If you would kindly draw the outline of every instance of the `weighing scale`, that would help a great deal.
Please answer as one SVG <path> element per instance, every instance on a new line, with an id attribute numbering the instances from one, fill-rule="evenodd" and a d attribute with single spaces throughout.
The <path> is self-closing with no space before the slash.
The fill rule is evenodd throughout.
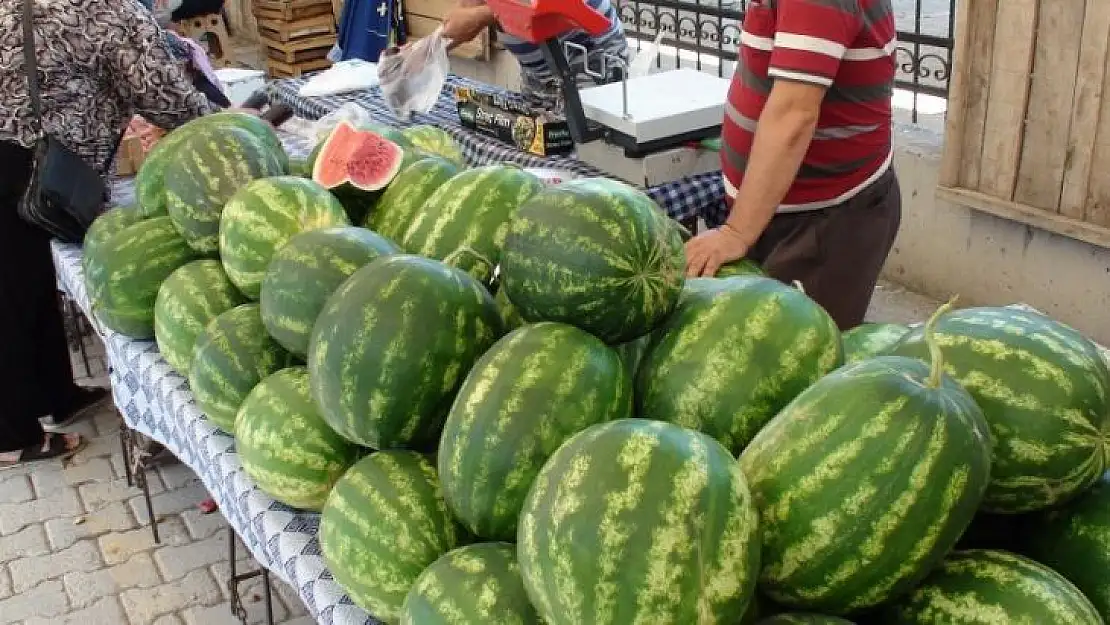
<path id="1" fill-rule="evenodd" d="M 697 147 L 698 141 L 719 136 L 730 81 L 691 69 L 670 70 L 629 79 L 626 60 L 603 52 L 591 57 L 583 45 L 557 40 L 560 35 L 579 29 L 593 36 L 603 35 L 611 27 L 608 19 L 581 0 L 486 0 L 504 32 L 537 45 L 555 75 L 561 80 L 567 125 L 576 144 L 577 157 L 600 170 L 639 186 L 653 186 L 720 169 L 719 153 Z M 570 61 L 580 61 L 586 75 L 596 78 L 614 75 L 613 70 L 620 70 L 621 81 L 579 89 Z"/>

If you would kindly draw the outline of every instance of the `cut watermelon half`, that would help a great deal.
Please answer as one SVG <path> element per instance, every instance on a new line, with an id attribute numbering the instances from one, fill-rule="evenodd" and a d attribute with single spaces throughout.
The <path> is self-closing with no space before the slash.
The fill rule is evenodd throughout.
<path id="1" fill-rule="evenodd" d="M 404 155 L 402 148 L 394 142 L 373 131 L 358 129 L 346 121 L 340 121 L 321 148 L 313 166 L 312 179 L 326 188 L 334 189 L 347 183 L 363 191 L 375 191 L 385 188 L 398 174 L 402 166 Z"/>

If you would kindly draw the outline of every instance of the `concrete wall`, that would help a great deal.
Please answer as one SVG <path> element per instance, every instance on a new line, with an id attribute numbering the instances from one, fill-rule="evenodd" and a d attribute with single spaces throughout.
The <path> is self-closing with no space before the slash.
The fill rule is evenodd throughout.
<path id="1" fill-rule="evenodd" d="M 958 294 L 960 305 L 1002 305 L 1021 301 L 1073 326 L 1104 345 L 1110 345 L 1110 250 L 1104 249 L 937 199 L 934 192 L 937 184 L 943 136 L 943 103 L 923 101 L 924 115 L 911 124 L 908 94 L 898 93 L 894 104 L 903 106 L 896 113 L 896 165 L 903 193 L 903 219 L 899 235 L 884 271 L 884 278 L 941 301 Z M 519 69 L 511 55 L 499 50 L 489 63 L 453 60 L 453 72 L 515 90 L 519 81 Z M 673 59 L 662 63 L 673 67 Z M 705 69 L 717 74 L 715 66 Z M 730 67 L 722 74 L 731 75 Z"/>

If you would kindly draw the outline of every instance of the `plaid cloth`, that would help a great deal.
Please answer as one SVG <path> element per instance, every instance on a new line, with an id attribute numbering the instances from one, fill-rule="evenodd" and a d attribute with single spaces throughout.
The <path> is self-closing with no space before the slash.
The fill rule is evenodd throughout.
<path id="1" fill-rule="evenodd" d="M 375 119 L 396 127 L 404 127 L 417 124 L 430 124 L 443 129 L 452 135 L 459 144 L 468 163 L 475 165 L 510 162 L 526 167 L 558 169 L 589 177 L 606 176 L 601 171 L 570 156 L 541 157 L 521 151 L 505 143 L 462 127 L 459 122 L 453 91 L 455 85 L 491 89 L 488 85 L 450 74 L 438 102 L 429 113 L 406 121 L 397 119 L 386 105 L 378 87 L 359 92 L 319 97 L 303 97 L 297 94 L 307 77 L 278 80 L 271 83 L 271 94 L 274 100 L 286 104 L 300 117 L 316 120 L 350 102 L 356 103 L 368 111 Z M 725 217 L 723 181 L 720 172 L 713 172 L 646 189 L 647 194 L 671 217 L 680 221 L 702 216 L 709 224 L 720 223 Z"/>

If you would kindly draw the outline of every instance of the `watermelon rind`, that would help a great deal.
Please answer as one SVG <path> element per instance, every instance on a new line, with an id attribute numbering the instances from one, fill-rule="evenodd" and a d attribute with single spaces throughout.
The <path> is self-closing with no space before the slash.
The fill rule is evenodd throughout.
<path id="1" fill-rule="evenodd" d="M 370 230 L 356 227 L 331 227 L 297 234 L 275 252 L 268 266 L 261 285 L 259 300 L 262 320 L 270 334 L 278 343 L 300 358 L 307 357 L 312 329 L 327 300 L 351 274 L 378 257 L 400 252 L 394 244 Z"/>
<path id="2" fill-rule="evenodd" d="M 467 545 L 449 552 L 438 559 L 422 572 L 413 585 L 404 602 L 400 625 L 462 625 L 466 624 L 513 625 L 542 625 L 540 620 L 529 600 L 521 578 L 514 545 L 502 542 Z"/>
<path id="3" fill-rule="evenodd" d="M 347 216 L 342 206 L 331 193 L 313 181 L 293 176 L 278 176 L 253 181 L 236 192 L 226 204 L 221 216 L 219 232 L 220 257 L 230 279 L 249 299 L 257 301 L 260 296 L 262 280 L 276 250 L 284 246 L 293 235 L 318 229 L 350 225 Z"/>
<path id="4" fill-rule="evenodd" d="M 327 301 L 313 329 L 307 362 L 311 373 L 313 393 L 327 422 L 350 441 L 373 449 L 420 448 L 437 442 L 452 398 L 476 360 L 502 335 L 501 322 L 491 296 L 483 285 L 464 272 L 431 259 L 404 254 L 380 257 L 353 273 Z"/>
<path id="5" fill-rule="evenodd" d="M 174 370 L 186 378 L 191 370 L 196 341 L 211 321 L 224 312 L 247 301 L 227 277 L 220 262 L 212 259 L 201 259 L 189 263 L 176 270 L 162 283 L 155 302 L 154 323 L 155 338 L 161 354 Z"/>
<path id="6" fill-rule="evenodd" d="M 502 321 L 505 330 L 510 331 L 527 324 L 520 314 L 509 300 L 504 288 L 497 288 L 494 297 L 494 301 Z"/>
<path id="7" fill-rule="evenodd" d="M 261 490 L 276 500 L 294 508 L 317 511 L 322 509 L 333 486 L 361 455 L 361 450 L 338 435 L 324 422 L 311 396 L 307 368 L 298 366 L 281 370 L 267 377 L 252 389 L 241 405 L 235 423 L 236 452 L 247 474 L 256 481 Z"/>
<path id="8" fill-rule="evenodd" d="M 717 271 L 714 277 L 721 278 L 746 275 L 763 276 L 767 275 L 757 262 L 745 258 L 722 265 Z"/>
<path id="9" fill-rule="evenodd" d="M 685 254 L 679 233 L 650 197 L 630 185 L 604 178 L 582 178 L 547 187 L 522 205 L 511 223 L 502 254 L 500 280 L 509 297 L 524 318 L 530 322 L 557 321 L 575 325 L 612 345 L 627 342 L 651 332 L 671 314 L 680 296 L 685 277 Z"/>
<path id="10" fill-rule="evenodd" d="M 446 130 L 430 125 L 422 124 L 408 127 L 402 130 L 400 134 L 407 140 L 409 144 L 424 153 L 444 158 L 460 166 L 466 165 L 463 154 L 459 145 Z"/>
<path id="11" fill-rule="evenodd" d="M 410 451 L 396 450 L 372 453 L 353 465 L 335 484 L 322 511 L 319 528 L 319 543 L 327 569 L 354 603 L 385 623 L 392 625 L 399 623 L 406 596 L 425 569 L 446 553 L 461 545 L 466 532 L 455 522 L 444 499 L 434 466 L 425 456 Z"/>
<path id="12" fill-rule="evenodd" d="M 978 625 L 983 623 L 1047 625 L 1102 625 L 1104 621 L 1087 598 L 1074 585 L 1052 569 L 1022 556 L 999 550 L 969 550 L 953 552 L 914 590 L 885 608 L 879 616 L 881 623 L 892 625 Z"/>
<path id="13" fill-rule="evenodd" d="M 967 391 L 943 372 L 945 354 L 933 342 L 932 327 L 951 304 L 944 305 L 927 323 L 932 358 L 929 365 L 916 358 L 881 356 L 839 368 L 803 391 L 759 432 L 738 458 L 761 514 L 762 556 L 759 584 L 761 592 L 787 608 L 843 616 L 876 607 L 912 589 L 945 557 L 972 521 L 989 483 L 991 464 L 991 432 L 981 409 Z"/>
<path id="14" fill-rule="evenodd" d="M 189 376 L 190 388 L 199 407 L 216 426 L 230 434 L 234 434 L 236 417 L 245 398 L 260 381 L 278 371 L 296 364 L 294 358 L 268 335 L 262 322 L 258 303 L 241 304 L 217 316 L 197 339 L 193 364 Z"/>
<path id="15" fill-rule="evenodd" d="M 135 206 L 118 206 L 105 211 L 94 220 L 87 230 L 82 243 L 82 266 L 85 272 L 88 273 L 88 265 L 90 258 L 96 258 L 100 255 L 99 248 L 115 234 L 132 225 L 144 220 L 145 218 Z"/>
<path id="16" fill-rule="evenodd" d="M 1061 505 L 1093 486 L 1107 469 L 1106 432 L 1110 431 L 1110 372 L 1094 344 L 1076 330 L 1037 312 L 1006 307 L 976 307 L 951 311 L 937 323 L 937 342 L 945 353 L 946 371 L 971 393 L 987 417 L 995 441 L 991 484 L 983 504 L 984 511 L 1003 514 L 1024 513 Z M 922 329 L 916 328 L 887 352 L 894 355 L 928 358 Z"/>
<path id="17" fill-rule="evenodd" d="M 457 166 L 444 159 L 438 158 L 424 158 L 409 165 L 402 170 L 367 214 L 365 221 L 366 226 L 385 237 L 400 244 L 415 215 L 438 189 L 459 172 Z"/>
<path id="18" fill-rule="evenodd" d="M 516 535 L 518 517 L 528 490 L 544 463 L 564 441 L 591 425 L 632 416 L 632 385 L 618 354 L 595 337 L 567 324 L 544 322 L 519 328 L 503 337 L 476 362 L 457 394 L 443 430 L 438 451 L 438 468 L 446 499 L 459 519 L 473 534 L 486 539 L 512 541 Z"/>
<path id="19" fill-rule="evenodd" d="M 700 278 L 688 280 L 679 304 L 657 332 L 656 337 L 639 362 L 636 381 L 637 413 L 702 431 L 717 439 L 735 454 L 740 452 L 763 426 L 801 392 L 843 363 L 840 336 L 836 323 L 821 306 L 800 291 L 771 278 L 748 276 L 724 278 Z"/>
<path id="20" fill-rule="evenodd" d="M 840 617 L 809 613 L 794 612 L 775 615 L 757 622 L 757 625 L 853 625 L 853 622 Z"/>
<path id="21" fill-rule="evenodd" d="M 664 422 L 641 419 L 623 419 L 591 426 L 565 442 L 546 462 L 528 493 L 519 522 L 517 553 L 526 590 L 538 613 L 548 625 L 621 625 L 644 622 L 716 625 L 734 625 L 744 613 L 755 591 L 760 556 L 758 514 L 739 466 L 726 448 L 704 434 Z"/>
<path id="22" fill-rule="evenodd" d="M 845 362 L 850 364 L 864 359 L 884 354 L 910 332 L 910 328 L 906 325 L 894 323 L 865 323 L 845 331 L 842 335 L 842 340 L 845 356 Z"/>
<path id="23" fill-rule="evenodd" d="M 488 283 L 492 280 L 494 267 L 499 263 L 510 221 L 524 203 L 543 189 L 543 183 L 539 178 L 513 165 L 490 165 L 462 171 L 441 185 L 414 214 L 411 223 L 402 238 L 401 247 L 408 252 L 445 261 L 468 272 L 481 282 Z M 461 247 L 473 250 L 474 254 L 455 254 Z"/>

